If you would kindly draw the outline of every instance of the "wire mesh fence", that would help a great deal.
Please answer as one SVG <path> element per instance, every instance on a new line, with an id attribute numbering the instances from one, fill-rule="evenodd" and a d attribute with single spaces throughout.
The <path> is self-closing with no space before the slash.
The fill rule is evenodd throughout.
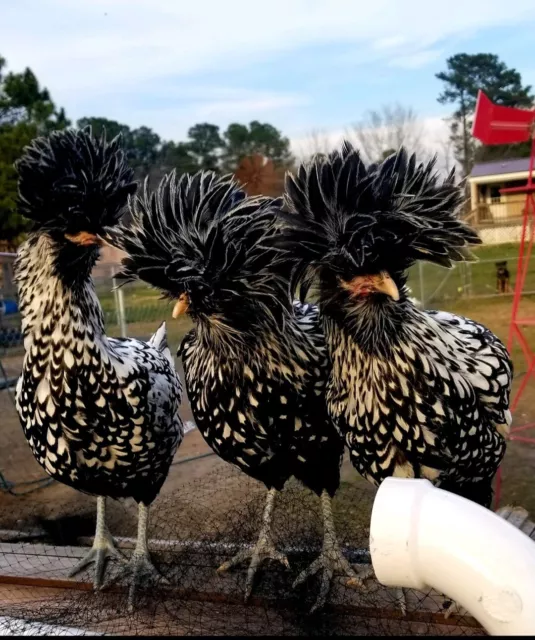
<path id="1" fill-rule="evenodd" d="M 321 518 L 318 498 L 291 482 L 276 503 L 273 537 L 278 548 L 288 555 L 290 570 L 267 563 L 257 576 L 251 601 L 243 604 L 246 567 L 222 574 L 215 569 L 240 549 L 253 543 L 258 533 L 265 493 L 263 487 L 217 459 L 198 478 L 190 479 L 201 472 L 175 466 L 152 511 L 150 533 L 151 558 L 166 581 L 144 585 L 139 589 L 134 614 L 126 614 L 126 590 L 122 584 L 96 592 L 92 591 L 90 571 L 66 582 L 66 575 L 91 544 L 94 524 L 94 502 L 58 485 L 44 489 L 38 504 L 36 494 L 23 504 L 18 501 L 16 523 L 3 511 L 0 550 L 0 616 L 10 620 L 11 630 L 16 631 L 20 621 L 95 631 L 108 634 L 217 635 L 374 635 L 451 634 L 482 635 L 482 629 L 466 613 L 445 619 L 442 609 L 443 597 L 438 593 L 405 592 L 407 610 L 404 616 L 399 607 L 399 590 L 383 588 L 371 579 L 366 589 L 352 589 L 335 579 L 326 607 L 319 614 L 309 615 L 319 587 L 316 578 L 299 590 L 291 587 L 296 575 L 316 557 L 321 547 Z M 346 557 L 357 564 L 367 561 L 368 524 L 373 491 L 346 481 L 335 501 L 335 515 L 338 533 Z M 125 554 L 131 553 L 136 528 L 134 505 L 127 502 L 115 505 L 108 525 Z M 116 575 L 117 566 L 110 563 L 110 576 Z"/>
<path id="2" fill-rule="evenodd" d="M 427 263 L 419 263 L 410 270 L 408 283 L 413 296 L 424 306 L 435 307 L 465 298 L 494 297 L 512 295 L 517 274 L 518 242 L 502 242 L 498 244 L 485 244 L 475 250 L 477 262 L 456 264 L 451 270 Z M 103 310 L 108 332 L 112 335 L 129 335 L 135 337 L 147 337 L 161 321 L 171 319 L 171 307 L 169 302 L 160 299 L 159 294 L 142 283 L 123 285 L 114 277 L 118 270 L 118 262 L 107 262 L 98 266 L 94 275 L 95 284 Z M 0 254 L 1 277 L 0 284 L 0 349 L 15 349 L 20 343 L 20 322 L 17 311 L 15 287 L 12 278 L 13 254 Z M 172 346 L 177 346 L 181 338 L 191 325 L 186 319 L 167 324 Z M 524 294 L 535 294 L 535 263 L 531 263 L 527 274 Z M 494 229 L 499 235 L 499 228 Z"/>
<path id="3" fill-rule="evenodd" d="M 417 264 L 411 271 L 409 283 L 412 293 L 425 307 L 436 307 L 447 306 L 458 300 L 475 298 L 477 299 L 501 297 L 505 299 L 513 296 L 517 272 L 517 254 L 511 251 L 489 258 L 480 258 L 477 262 L 461 263 L 447 270 L 435 265 L 424 263 Z M 535 262 L 529 265 L 525 283 L 524 295 L 530 295 L 535 294 Z"/>
<path id="4" fill-rule="evenodd" d="M 274 564 L 264 564 L 256 579 L 253 596 L 247 605 L 243 603 L 247 565 L 221 575 L 215 569 L 241 548 L 256 541 L 266 489 L 212 454 L 197 429 L 192 428 L 184 439 L 160 495 L 151 511 L 150 549 L 154 563 L 167 581 L 142 585 L 134 614 L 126 613 L 127 588 L 121 583 L 101 591 L 93 592 L 91 570 L 68 579 L 69 571 L 92 543 L 95 529 L 95 499 L 49 479 L 34 459 L 24 437 L 13 405 L 13 388 L 22 367 L 23 351 L 18 310 L 12 279 L 13 256 L 2 258 L 2 311 L 0 317 L 0 421 L 0 633 L 33 633 L 42 635 L 105 634 L 152 635 L 483 635 L 483 630 L 466 612 L 444 618 L 444 597 L 435 592 L 406 591 L 406 614 L 401 611 L 399 590 L 384 588 L 372 579 L 365 589 L 349 588 L 336 578 L 325 609 L 313 615 L 308 614 L 320 587 L 316 577 L 297 590 L 292 588 L 293 579 L 319 554 L 322 537 L 321 513 L 318 498 L 292 481 L 276 501 L 274 531 L 277 548 L 288 554 L 290 570 Z M 171 320 L 171 306 L 142 284 L 114 288 L 117 264 L 102 264 L 94 275 L 109 335 L 125 334 L 144 339 L 150 336 L 162 320 Z M 357 475 L 346 459 L 342 469 L 342 484 L 334 502 L 335 521 L 344 553 L 353 563 L 367 563 L 370 514 L 375 490 Z M 492 295 L 494 257 L 447 271 L 425 266 L 414 269 L 409 282 L 414 296 L 435 306 L 454 297 Z M 126 556 L 132 552 L 136 531 L 136 505 L 130 501 L 112 503 L 108 525 Z M 187 319 L 168 322 L 169 343 L 174 353 L 191 325 Z M 186 398 L 180 411 L 186 424 L 193 428 L 191 412 Z M 509 261 L 514 254 L 509 249 L 504 255 Z M 176 360 L 177 370 L 182 377 L 181 363 Z M 110 576 L 118 569 L 110 563 Z"/>

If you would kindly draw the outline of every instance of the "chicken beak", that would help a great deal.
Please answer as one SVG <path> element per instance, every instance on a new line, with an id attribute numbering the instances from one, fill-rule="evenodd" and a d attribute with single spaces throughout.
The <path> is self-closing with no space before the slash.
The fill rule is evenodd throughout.
<path id="1" fill-rule="evenodd" d="M 376 277 L 375 286 L 376 291 L 383 293 L 391 297 L 394 301 L 398 301 L 400 296 L 399 291 L 396 285 L 390 276 L 386 272 L 382 272 Z"/>
<path id="2" fill-rule="evenodd" d="M 182 294 L 179 298 L 175 305 L 173 309 L 172 316 L 175 319 L 181 315 L 187 312 L 189 307 L 189 298 L 187 294 Z"/>
<path id="3" fill-rule="evenodd" d="M 372 293 L 382 293 L 389 296 L 395 301 L 399 301 L 399 291 L 396 285 L 387 272 L 383 271 L 378 274 L 362 276 L 358 276 L 349 281 L 342 281 L 342 287 L 349 291 L 351 295 L 355 296 L 364 295 Z"/>
<path id="4" fill-rule="evenodd" d="M 83 231 L 76 234 L 70 234 L 66 233 L 65 238 L 75 244 L 82 246 L 102 246 L 103 242 L 101 236 L 87 232 Z"/>

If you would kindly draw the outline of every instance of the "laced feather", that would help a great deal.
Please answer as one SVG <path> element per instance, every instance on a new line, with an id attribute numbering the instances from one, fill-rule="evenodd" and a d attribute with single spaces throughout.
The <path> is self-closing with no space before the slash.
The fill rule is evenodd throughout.
<path id="1" fill-rule="evenodd" d="M 250 320 L 254 321 L 252 310 L 253 305 L 263 305 L 264 315 L 277 319 L 282 312 L 291 310 L 289 294 L 290 268 L 279 252 L 269 245 L 269 239 L 280 233 L 277 213 L 283 201 L 265 197 L 248 197 L 231 176 L 218 177 L 214 172 L 200 172 L 179 177 L 173 172 L 163 178 L 156 190 L 151 193 L 146 182 L 142 197 L 131 200 L 132 224 L 118 228 L 114 240 L 128 255 L 123 261 L 123 277 L 129 280 L 140 278 L 173 299 L 186 292 L 190 297 L 192 312 L 199 315 L 235 316 L 242 310 L 249 313 Z"/>
<path id="2" fill-rule="evenodd" d="M 326 266 L 338 272 L 404 271 L 419 259 L 451 267 L 453 262 L 474 259 L 466 245 L 481 243 L 475 231 L 458 218 L 458 212 L 463 200 L 462 188 L 455 184 L 454 171 L 441 182 L 435 171 L 436 158 L 425 164 L 417 164 L 416 155 L 410 155 L 402 148 L 379 164 L 366 167 L 359 153 L 346 141 L 340 151 L 334 151 L 326 158 L 320 157 L 300 166 L 296 175 L 287 174 L 284 199 L 288 211 L 280 214 L 284 229 L 276 244 L 292 259 L 301 264 L 296 269 L 302 274 L 310 264 L 315 269 Z"/>
<path id="3" fill-rule="evenodd" d="M 78 232 L 101 233 L 106 227 L 115 225 L 119 220 L 129 195 L 135 193 L 137 185 L 133 180 L 133 172 L 128 165 L 118 136 L 110 142 L 106 141 L 105 134 L 99 139 L 92 138 L 90 126 L 80 130 L 67 130 L 54 132 L 49 136 L 36 138 L 24 151 L 23 155 L 16 163 L 19 190 L 18 207 L 21 214 L 34 221 L 36 230 L 61 232 L 74 234 Z"/>

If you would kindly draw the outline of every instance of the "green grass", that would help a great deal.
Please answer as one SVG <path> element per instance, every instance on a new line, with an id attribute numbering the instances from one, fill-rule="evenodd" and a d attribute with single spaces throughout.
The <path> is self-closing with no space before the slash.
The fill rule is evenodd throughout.
<path id="1" fill-rule="evenodd" d="M 408 283 L 415 298 L 422 299 L 427 307 L 447 304 L 460 299 L 494 295 L 496 291 L 496 272 L 495 261 L 507 260 L 511 278 L 510 282 L 512 291 L 516 282 L 518 253 L 519 245 L 514 243 L 505 243 L 498 245 L 488 245 L 475 248 L 473 252 L 478 258 L 477 262 L 456 265 L 450 270 L 426 263 L 417 264 L 410 270 Z M 535 260 L 531 260 L 526 278 L 525 292 L 535 292 Z"/>
<path id="2" fill-rule="evenodd" d="M 518 245 L 512 244 L 501 245 L 480 247 L 475 251 L 480 261 L 469 266 L 460 266 L 450 271 L 429 265 L 423 265 L 424 287 L 426 306 L 431 306 L 469 317 L 484 324 L 506 343 L 510 327 L 512 296 L 506 295 L 494 296 L 495 278 L 495 261 L 507 259 L 513 287 L 516 277 Z M 130 284 L 123 288 L 129 336 L 145 339 L 154 332 L 162 320 L 166 320 L 170 347 L 175 354 L 182 338 L 192 325 L 188 317 L 183 316 L 176 320 L 171 318 L 171 303 L 159 299 L 159 294 L 143 284 Z M 521 504 L 533 514 L 535 510 L 535 494 L 532 487 L 532 472 L 535 461 L 535 448 L 518 442 L 513 442 L 509 445 L 504 464 L 502 504 Z M 115 308 L 115 300 L 110 281 L 104 281 L 97 287 L 105 314 L 108 335 L 119 335 Z M 514 420 L 516 425 L 524 424 L 535 420 L 533 408 L 533 389 L 530 385 L 515 412 Z M 512 356 L 517 374 L 525 372 L 527 367 L 519 344 L 517 340 L 513 343 Z M 364 492 L 371 487 L 355 473 L 352 467 L 344 465 L 343 483 L 361 483 Z M 526 295 L 522 303 L 523 315 L 535 316 L 535 297 Z M 419 298 L 419 267 L 415 266 L 410 273 L 409 283 L 415 296 Z M 529 271 L 526 282 L 529 289 L 535 291 L 535 261 Z M 524 329 L 525 337 L 531 345 L 535 344 L 535 326 L 529 326 Z M 448 278 L 436 294 L 437 289 L 448 273 Z M 515 390 L 521 380 L 521 376 L 515 380 Z M 429 298 L 434 291 L 436 297 L 429 302 Z M 472 297 L 468 288 L 467 283 L 471 285 Z"/>
<path id="3" fill-rule="evenodd" d="M 152 335 L 162 321 L 166 321 L 169 343 L 173 352 L 177 349 L 183 337 L 192 326 L 189 317 L 172 318 L 172 301 L 162 299 L 159 292 L 142 283 L 131 283 L 121 287 L 124 300 L 125 318 L 127 326 L 127 334 L 131 337 L 135 337 L 145 339 Z M 120 334 L 120 328 L 118 322 L 115 293 L 112 289 L 112 281 L 108 280 L 101 280 L 96 283 L 96 289 L 103 310 L 107 335 L 116 336 Z"/>
<path id="4" fill-rule="evenodd" d="M 415 297 L 424 301 L 426 307 L 439 307 L 443 309 L 455 311 L 457 306 L 468 307 L 468 316 L 476 300 L 480 300 L 484 308 L 487 304 L 490 315 L 493 305 L 491 301 L 495 299 L 511 304 L 511 296 L 498 296 L 494 298 L 496 274 L 495 261 L 507 260 L 511 278 L 511 289 L 515 285 L 517 268 L 518 244 L 508 243 L 504 244 L 477 247 L 474 252 L 479 260 L 474 263 L 457 265 L 450 270 L 426 263 L 416 265 L 410 270 L 408 283 Z M 161 299 L 159 293 L 142 283 L 131 283 L 122 287 L 128 335 L 147 338 L 163 320 L 167 320 L 171 344 L 176 345 L 191 326 L 189 318 L 175 320 L 171 318 L 172 302 Z M 97 281 L 97 291 L 104 312 L 107 329 L 110 335 L 117 335 L 119 331 L 115 297 L 110 279 Z M 535 292 L 535 259 L 531 263 L 526 279 L 526 290 Z"/>

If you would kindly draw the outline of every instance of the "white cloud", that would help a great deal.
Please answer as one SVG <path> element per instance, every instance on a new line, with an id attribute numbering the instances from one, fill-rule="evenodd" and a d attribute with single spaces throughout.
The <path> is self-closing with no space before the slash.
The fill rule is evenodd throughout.
<path id="1" fill-rule="evenodd" d="M 14 70 L 30 66 L 43 84 L 49 88 L 55 101 L 66 108 L 72 118 L 90 114 L 104 115 L 134 125 L 147 124 L 166 137 L 184 131 L 197 117 L 255 117 L 256 112 L 294 114 L 284 120 L 285 125 L 298 120 L 297 108 L 306 104 L 307 96 L 298 84 L 285 93 L 275 86 L 246 95 L 239 91 L 234 96 L 232 73 L 241 68 L 257 69 L 264 60 L 277 66 L 279 53 L 290 52 L 301 65 L 305 64 L 311 48 L 331 45 L 371 63 L 413 68 L 427 64 L 440 55 L 440 42 L 448 38 L 498 25 L 524 23 L 533 18 L 533 0 L 518 0 L 511 6 L 500 0 L 450 0 L 437 17 L 437 6 L 427 0 L 375 0 L 369 3 L 350 0 L 272 0 L 265 6 L 255 7 L 247 0 L 198 0 L 194 3 L 171 0 L 21 0 L 16 3 L 4 3 L 0 25 L 0 51 Z M 209 72 L 219 75 L 219 88 L 190 89 L 197 76 Z M 343 73 L 334 57 L 329 59 L 333 74 Z M 281 66 L 279 76 L 282 81 L 288 69 Z"/>
<path id="2" fill-rule="evenodd" d="M 2 52 L 15 68 L 30 65 L 52 90 L 54 95 L 64 96 L 75 91 L 107 93 L 167 75 L 191 74 L 203 70 L 226 70 L 235 65 L 253 65 L 259 58 L 308 45 L 331 43 L 367 44 L 389 56 L 394 45 L 397 54 L 404 44 L 412 51 L 416 43 L 435 41 L 469 29 L 521 21 L 532 16 L 533 0 L 517 0 L 513 7 L 500 0 L 450 0 L 447 8 L 437 17 L 437 6 L 427 0 L 378 0 L 366 3 L 344 0 L 312 3 L 308 0 L 271 0 L 258 14 L 247 0 L 199 0 L 193 3 L 159 0 L 29 0 L 3 7 L 0 28 Z"/>
<path id="3" fill-rule="evenodd" d="M 408 69 L 414 69 L 422 67 L 440 58 L 443 53 L 441 49 L 423 49 L 423 50 L 410 54 L 393 57 L 389 64 L 393 67 Z"/>
<path id="4" fill-rule="evenodd" d="M 197 111 L 198 116 L 204 118 L 215 117 L 219 119 L 223 118 L 246 117 L 250 119 L 254 118 L 256 113 L 259 117 L 266 112 L 287 108 L 307 105 L 309 102 L 305 96 L 294 95 L 274 94 L 260 93 L 255 96 L 246 97 L 215 101 L 200 105 Z"/>
<path id="5" fill-rule="evenodd" d="M 185 138 L 188 130 L 194 123 L 208 120 L 217 124 L 224 130 L 229 123 L 237 121 L 248 122 L 256 119 L 270 122 L 276 126 L 287 113 L 296 108 L 306 106 L 309 102 L 306 96 L 292 93 L 255 91 L 241 88 L 200 86 L 187 88 L 183 91 L 171 88 L 163 93 L 166 97 L 166 104 L 159 104 L 158 100 L 146 107 L 128 107 L 125 112 L 125 99 L 120 97 L 106 101 L 105 108 L 88 108 L 87 113 L 104 116 L 110 119 L 125 122 L 133 127 L 144 125 L 150 126 L 164 139 L 180 140 Z"/>
<path id="6" fill-rule="evenodd" d="M 389 50 L 403 46 L 408 44 L 406 37 L 399 35 L 381 38 L 380 38 L 373 43 L 373 48 L 377 50 Z"/>

